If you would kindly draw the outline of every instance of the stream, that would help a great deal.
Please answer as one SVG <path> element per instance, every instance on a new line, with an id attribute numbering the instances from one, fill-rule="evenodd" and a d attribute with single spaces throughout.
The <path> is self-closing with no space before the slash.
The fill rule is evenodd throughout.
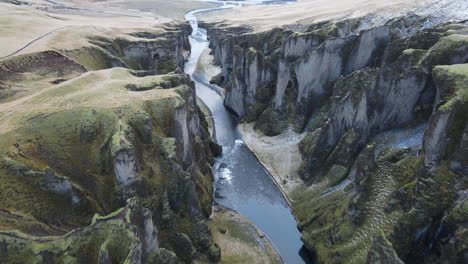
<path id="1" fill-rule="evenodd" d="M 238 130 L 236 122 L 232 114 L 225 108 L 222 97 L 216 91 L 221 89 L 210 84 L 208 78 L 196 71 L 196 66 L 203 51 L 208 48 L 209 44 L 206 30 L 199 28 L 196 14 L 240 6 L 241 4 L 223 1 L 219 7 L 197 10 L 187 13 L 186 18 L 191 24 L 193 31 L 190 37 L 191 53 L 184 70 L 189 75 L 195 83 L 197 96 L 202 99 L 213 115 L 215 127 L 215 141 L 223 147 L 223 155 L 218 159 L 213 167 L 215 178 L 215 203 L 231 209 L 235 210 L 255 224 L 271 242 L 285 263 L 289 264 L 312 263 L 308 259 L 307 254 L 300 239 L 301 234 L 297 228 L 297 224 L 285 199 L 266 170 L 244 143 Z M 253 4 L 258 4 L 262 1 L 254 1 Z"/>

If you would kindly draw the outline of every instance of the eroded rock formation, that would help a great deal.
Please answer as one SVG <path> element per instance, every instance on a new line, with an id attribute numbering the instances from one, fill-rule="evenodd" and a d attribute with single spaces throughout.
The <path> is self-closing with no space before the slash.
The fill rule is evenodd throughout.
<path id="1" fill-rule="evenodd" d="M 164 25 L 163 29 L 144 31 L 134 30 L 130 33 L 114 35 L 88 35 L 84 45 L 77 49 L 48 50 L 11 57 L 0 61 L 0 93 L 5 103 L 1 108 L 2 122 L 0 141 L 0 230 L 0 263 L 162 263 L 191 263 L 195 258 L 219 260 L 220 248 L 214 243 L 206 221 L 210 215 L 213 196 L 211 164 L 215 161 L 209 146 L 218 146 L 211 141 L 206 121 L 197 104 L 194 85 L 180 69 L 187 53 L 190 29 L 187 25 L 173 24 Z M 29 86 L 29 82 L 37 83 L 36 87 Z"/>
<path id="2" fill-rule="evenodd" d="M 240 117 L 242 122 L 253 122 L 255 130 L 265 136 L 275 136 L 292 130 L 304 136 L 298 145 L 303 162 L 297 169 L 299 175 L 288 175 L 302 178 L 303 186 L 286 190 L 303 234 L 302 239 L 309 250 L 316 253 L 319 261 L 325 263 L 367 263 L 436 262 L 458 263 L 466 260 L 466 201 L 467 157 L 466 140 L 468 71 L 468 27 L 462 23 L 450 23 L 431 17 L 410 14 L 378 23 L 368 23 L 367 17 L 323 22 L 310 25 L 299 31 L 278 28 L 262 32 L 253 32 L 247 27 L 231 27 L 225 24 L 203 24 L 208 30 L 216 61 L 223 69 L 222 73 L 211 81 L 227 88 L 225 105 Z M 414 146 L 393 146 L 375 136 L 387 130 L 405 127 L 428 122 L 422 141 Z"/>

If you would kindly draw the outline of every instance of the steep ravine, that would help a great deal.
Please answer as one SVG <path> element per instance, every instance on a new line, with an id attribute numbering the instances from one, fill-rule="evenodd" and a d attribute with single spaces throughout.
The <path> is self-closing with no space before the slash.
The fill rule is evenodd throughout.
<path id="1" fill-rule="evenodd" d="M 255 33 L 248 27 L 231 27 L 225 24 L 200 24 L 208 31 L 190 29 L 188 24 L 168 23 L 149 28 L 102 29 L 97 26 L 67 27 L 66 31 L 57 31 L 33 45 L 34 51 L 24 50 L 0 61 L 0 263 L 251 263 L 282 262 L 272 244 L 286 263 L 305 263 L 298 252 L 303 245 L 323 263 L 463 263 L 468 261 L 468 176 L 468 25 L 464 22 L 412 14 L 370 24 L 366 18 L 310 24 L 295 32 L 281 28 Z M 215 62 L 223 69 L 211 81 L 225 88 L 225 101 L 219 95 L 220 89 L 192 70 L 202 50 L 208 45 L 207 33 L 210 37 Z M 203 99 L 215 118 L 214 139 L 223 146 L 223 156 L 211 136 L 209 124 L 196 96 Z M 298 230 L 288 205 L 255 155 L 270 172 L 288 199 L 302 234 Z M 237 213 L 213 204 L 214 200 L 221 205 L 235 209 L 256 224 L 264 233 Z M 47 23 L 57 23 L 62 19 L 40 12 Z M 185 69 L 189 75 L 182 72 L 191 45 L 192 53 Z M 33 18 L 41 11 L 29 13 L 25 7 L 23 15 Z M 239 116 L 239 125 L 231 112 Z"/>
<path id="2" fill-rule="evenodd" d="M 185 73 L 190 74 L 196 85 L 197 94 L 210 110 L 214 121 L 214 138 L 223 148 L 223 155 L 216 160 L 213 169 L 216 178 L 215 187 L 215 202 L 224 206 L 235 210 L 255 224 L 266 236 L 277 250 L 285 263 L 309 263 L 309 257 L 302 249 L 303 245 L 300 239 L 300 234 L 295 220 L 284 197 L 272 180 L 269 174 L 245 145 L 237 129 L 236 121 L 232 113 L 227 110 L 223 104 L 220 88 L 209 83 L 209 77 L 198 69 L 201 55 L 206 56 L 205 52 L 208 47 L 206 32 L 203 28 L 199 28 L 196 14 L 219 9 L 215 8 L 210 10 L 196 10 L 186 15 L 192 26 L 193 30 L 190 40 L 191 46 L 191 53 L 188 61 L 185 66 Z"/>
<path id="3" fill-rule="evenodd" d="M 436 12 L 428 16 L 413 14 L 372 22 L 372 16 L 323 22 L 305 26 L 299 31 L 277 28 L 262 32 L 254 32 L 248 27 L 232 27 L 226 24 L 200 24 L 207 29 L 216 63 L 222 67 L 222 72 L 210 81 L 226 88 L 225 105 L 241 119 L 241 131 L 247 144 L 270 171 L 288 196 L 302 233 L 302 239 L 309 250 L 317 255 L 320 263 L 410 263 L 433 262 L 462 263 L 467 261 L 467 203 L 466 194 L 468 169 L 467 156 L 467 143 L 468 33 L 466 22 L 450 21 Z M 282 164 L 282 160 L 293 160 L 290 164 Z"/>
<path id="4" fill-rule="evenodd" d="M 197 46 L 192 43 L 191 58 L 188 62 L 190 25 L 176 22 L 157 25 L 152 28 L 100 28 L 96 26 L 71 26 L 65 31 L 56 31 L 40 40 L 42 45 L 33 42 L 34 52 L 22 51 L 0 61 L 0 249 L 0 263 L 217 263 L 283 263 L 282 257 L 292 263 L 302 262 L 299 252 L 302 246 L 293 216 L 284 199 L 253 155 L 245 146 L 240 144 L 235 122 L 218 95 L 212 96 L 209 89 L 200 89 L 201 82 L 194 82 L 180 68 L 197 61 Z M 239 167 L 232 172 L 242 175 L 247 167 L 255 177 L 239 178 L 238 184 L 230 184 L 233 203 L 213 206 L 214 182 L 213 166 L 219 169 L 226 165 Z M 222 111 L 216 113 L 217 138 L 226 153 L 236 154 L 214 159 L 222 150 L 211 138 L 209 124 L 197 103 L 197 95 L 207 100 L 209 106 L 214 102 Z M 217 179 L 217 195 L 223 193 L 220 187 L 227 179 Z M 242 212 L 248 219 L 222 206 L 228 206 Z M 80 39 L 71 45 L 57 40 Z M 51 24 L 56 18 L 40 12 Z M 261 232 L 251 221 L 264 224 Z M 250 204 L 241 208 L 231 204 L 241 205 L 250 200 Z M 282 241 L 278 247 L 270 241 Z M 207 46 L 206 38 L 201 44 Z M 238 163 L 245 164 L 244 170 Z"/>

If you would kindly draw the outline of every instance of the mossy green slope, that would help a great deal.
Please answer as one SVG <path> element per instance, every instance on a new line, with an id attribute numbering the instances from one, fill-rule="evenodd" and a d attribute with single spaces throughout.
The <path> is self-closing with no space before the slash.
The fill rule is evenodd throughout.
<path id="1" fill-rule="evenodd" d="M 142 208 L 135 207 L 133 208 L 127 207 L 118 211 L 111 215 L 104 217 L 96 216 L 94 221 L 90 226 L 77 229 L 62 236 L 46 236 L 40 237 L 29 235 L 15 231 L 0 231 L 0 242 L 2 245 L 2 256 L 1 258 L 3 263 L 102 263 L 107 260 L 113 263 L 138 263 L 138 258 L 141 253 L 141 243 L 136 230 L 137 228 L 128 215 L 134 215 Z"/>
<path id="2" fill-rule="evenodd" d="M 89 72 L 71 80 L 45 88 L 31 96 L 3 104 L 1 110 L 2 122 L 0 142 L 0 178 L 2 189 L 0 196 L 1 204 L 0 226 L 2 230 L 15 230 L 32 236 L 59 235 L 90 225 L 94 214 L 106 215 L 125 206 L 129 198 L 134 197 L 150 211 L 158 233 L 159 246 L 175 251 L 179 259 L 189 263 L 198 255 L 211 254 L 212 240 L 204 219 L 211 213 L 213 175 L 209 166 L 213 159 L 209 146 L 211 142 L 206 121 L 195 103 L 192 83 L 187 76 L 179 72 L 138 77 L 138 72 L 122 68 L 113 68 L 99 71 Z M 3 234 L 8 248 L 2 251 L 2 261 L 14 262 L 16 251 L 27 260 L 43 258 L 41 254 L 49 248 L 54 260 L 75 263 L 94 262 L 101 247 L 112 248 L 119 240 L 128 241 L 128 245 L 120 245 L 125 251 L 116 250 L 120 256 L 115 256 L 115 263 L 124 263 L 134 239 L 141 241 L 142 236 L 132 237 L 121 223 L 113 221 L 97 228 L 102 231 L 89 235 L 76 234 L 72 240 L 44 244 L 40 242 L 23 243 L 8 232 Z M 187 255 L 180 248 L 180 238 L 193 248 L 193 253 Z M 176 133 L 179 126 L 189 126 L 188 138 L 181 137 Z M 184 150 L 189 158 L 181 159 L 180 147 L 187 139 L 189 148 Z M 185 112 L 186 119 L 177 119 L 177 112 Z M 72 254 L 70 258 L 63 252 L 64 248 Z M 24 246 L 15 249 L 9 248 L 19 244 Z M 81 252 L 84 256 L 78 257 L 76 252 Z M 45 249 L 37 252 L 36 247 Z M 142 252 L 141 259 L 147 257 Z M 166 222 L 168 216 L 170 224 Z"/>

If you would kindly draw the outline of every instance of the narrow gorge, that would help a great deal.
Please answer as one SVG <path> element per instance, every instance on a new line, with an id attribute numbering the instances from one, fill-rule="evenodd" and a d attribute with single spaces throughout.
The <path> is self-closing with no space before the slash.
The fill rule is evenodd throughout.
<path id="1" fill-rule="evenodd" d="M 198 26 L 197 14 L 215 11 L 219 8 L 192 11 L 186 17 L 191 24 L 193 30 L 190 38 L 191 52 L 189 59 L 185 66 L 185 72 L 191 76 L 195 83 L 197 94 L 208 108 L 214 124 L 212 133 L 217 142 L 222 146 L 223 152 L 221 157 L 214 164 L 213 169 L 216 180 L 215 185 L 215 202 L 234 210 L 253 222 L 268 238 L 276 249 L 284 262 L 289 263 L 308 263 L 310 258 L 304 250 L 296 224 L 288 205 L 282 194 L 276 187 L 269 174 L 259 162 L 252 152 L 246 147 L 238 130 L 235 117 L 226 108 L 223 104 L 224 91 L 220 87 L 210 83 L 210 79 L 221 70 L 213 65 L 204 65 L 200 63 L 209 63 L 212 59 L 207 50 L 209 44 L 206 30 Z M 223 5 L 222 8 L 236 8 L 238 5 Z M 206 67 L 211 67 L 211 70 L 205 70 Z"/>
<path id="2" fill-rule="evenodd" d="M 320 0 L 279 1 L 248 0 L 244 1 L 146 0 L 136 1 L 0 0 L 0 207 L 0 263 L 158 263 L 166 264 L 189 263 L 468 263 L 468 2 L 461 0 L 328 1 Z"/>

